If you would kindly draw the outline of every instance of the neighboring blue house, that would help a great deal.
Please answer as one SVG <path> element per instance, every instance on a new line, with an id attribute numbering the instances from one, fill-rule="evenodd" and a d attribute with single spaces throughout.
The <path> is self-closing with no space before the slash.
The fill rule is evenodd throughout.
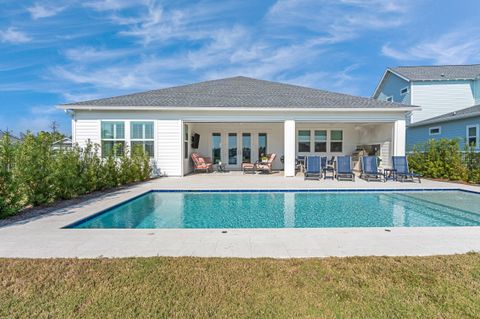
<path id="1" fill-rule="evenodd" d="M 422 110 L 413 113 L 407 120 L 407 124 L 421 121 L 444 114 L 449 112 L 456 111 L 475 105 L 480 104 L 480 64 L 473 65 L 455 65 L 433 66 L 407 66 L 387 68 L 372 97 L 379 100 L 395 102 L 420 106 Z"/>
<path id="2" fill-rule="evenodd" d="M 467 140 L 478 149 L 480 144 L 479 138 L 480 110 L 480 64 L 468 65 L 415 66 L 406 66 L 387 68 L 372 97 L 379 100 L 419 106 L 423 109 L 407 115 L 407 132 L 406 149 L 411 150 L 414 144 L 423 144 L 430 139 L 455 138 L 459 139 L 463 148 Z"/>
<path id="3" fill-rule="evenodd" d="M 411 124 L 408 128 L 407 133 L 407 150 L 412 150 L 414 145 L 422 144 L 431 139 L 437 139 L 446 138 L 450 139 L 457 138 L 460 140 L 462 150 L 468 140 L 468 145 L 475 146 L 476 150 L 480 150 L 480 105 L 476 105 L 471 107 L 441 115 L 433 118 Z"/>

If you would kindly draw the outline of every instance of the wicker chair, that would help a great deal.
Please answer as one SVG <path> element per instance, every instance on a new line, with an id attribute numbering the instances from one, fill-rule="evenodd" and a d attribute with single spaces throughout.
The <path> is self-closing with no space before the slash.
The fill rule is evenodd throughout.
<path id="1" fill-rule="evenodd" d="M 211 172 L 213 171 L 213 164 L 210 158 L 208 157 L 204 157 L 202 156 L 197 153 L 192 153 L 191 156 L 194 165 L 193 168 L 194 172 L 200 171 Z"/>
<path id="2" fill-rule="evenodd" d="M 258 162 L 256 165 L 256 170 L 265 173 L 269 173 L 269 175 L 272 171 L 272 168 L 273 162 L 277 154 L 273 153 L 269 155 L 268 154 L 268 158 L 267 162 Z"/>

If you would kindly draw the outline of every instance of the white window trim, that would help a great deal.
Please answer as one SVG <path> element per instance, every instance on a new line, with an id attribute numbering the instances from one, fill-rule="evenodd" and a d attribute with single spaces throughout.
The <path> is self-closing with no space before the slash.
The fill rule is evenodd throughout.
<path id="1" fill-rule="evenodd" d="M 100 140 L 103 141 L 125 141 L 127 140 L 126 136 L 127 130 L 126 125 L 126 121 L 122 120 L 101 120 L 100 123 Z M 117 138 L 116 135 L 117 132 L 115 124 L 113 132 L 114 137 L 112 138 L 103 138 L 102 135 L 102 123 L 104 122 L 106 123 L 111 122 L 118 123 L 120 122 L 124 124 L 124 138 Z"/>
<path id="2" fill-rule="evenodd" d="M 405 95 L 409 93 L 409 88 L 407 87 L 405 87 L 401 89 L 400 92 L 401 95 Z M 403 93 L 402 91 L 404 91 L 405 90 L 407 91 Z"/>
<path id="3" fill-rule="evenodd" d="M 103 150 L 103 141 L 112 142 L 123 142 L 124 144 L 124 148 L 129 145 L 129 142 L 127 137 L 129 133 L 129 125 L 127 128 L 127 121 L 123 120 L 119 119 L 121 120 L 100 120 L 100 151 L 100 155 L 103 159 L 104 155 Z M 102 124 L 103 122 L 107 123 L 110 122 L 114 122 L 118 123 L 119 122 L 123 123 L 124 127 L 124 137 L 122 138 L 117 138 L 116 135 L 117 134 L 116 125 L 114 126 L 113 133 L 113 138 L 103 138 L 102 135 Z M 118 157 L 115 153 L 113 157 Z"/>
<path id="4" fill-rule="evenodd" d="M 131 147 L 131 141 L 144 141 L 140 139 L 131 139 L 130 130 L 131 122 L 153 122 L 153 139 L 145 139 L 145 141 L 153 141 L 154 143 L 154 158 L 156 158 L 158 153 L 157 145 L 156 141 L 157 135 L 157 121 L 149 119 L 136 119 L 132 120 L 128 119 L 129 120 L 123 119 L 108 119 L 104 119 L 98 120 L 99 126 L 100 127 L 99 131 L 100 149 L 100 153 L 102 152 L 101 143 L 103 141 L 123 141 L 125 146 L 129 148 Z M 120 122 L 124 123 L 124 139 L 102 139 L 102 132 L 101 123 L 103 122 Z M 115 133 L 116 135 L 116 130 Z"/>
<path id="5" fill-rule="evenodd" d="M 344 139 L 343 141 L 344 133 L 344 129 L 331 129 L 329 133 L 330 135 L 330 139 L 329 143 L 328 148 L 329 153 L 336 153 L 340 154 L 343 153 L 344 149 Z M 331 150 L 331 143 L 333 142 L 341 142 L 342 144 L 342 151 L 340 152 L 335 152 Z M 342 139 L 340 140 L 335 140 L 331 138 L 332 131 L 341 131 L 342 133 Z"/>
<path id="6" fill-rule="evenodd" d="M 473 125 L 467 125 L 466 128 L 466 142 L 468 145 L 469 135 L 469 128 L 476 128 L 476 143 L 475 148 L 479 148 L 480 146 L 480 126 L 479 124 Z"/>
<path id="7" fill-rule="evenodd" d="M 328 129 L 314 129 L 312 130 L 313 134 L 311 134 L 313 137 L 313 144 L 311 140 L 311 149 L 313 148 L 312 154 L 313 153 L 327 153 L 328 149 Z M 316 141 L 315 131 L 325 131 L 325 140 L 323 141 Z M 316 152 L 315 149 L 315 143 L 317 143 L 317 142 L 321 143 L 325 143 L 325 152 Z"/>
<path id="8" fill-rule="evenodd" d="M 442 129 L 441 131 L 441 126 L 436 126 L 434 127 L 429 127 L 429 136 L 441 135 Z M 437 133 L 431 133 L 432 128 L 433 129 L 437 129 L 440 131 Z"/>
<path id="9" fill-rule="evenodd" d="M 386 99 L 387 102 L 393 102 L 393 96 L 387 96 Z"/>
<path id="10" fill-rule="evenodd" d="M 132 142 L 153 142 L 154 148 L 154 153 L 152 157 L 151 155 L 151 158 L 155 158 L 156 153 L 155 142 L 155 121 L 153 120 L 129 120 L 131 121 L 125 121 L 126 123 L 128 122 L 129 130 L 129 135 L 128 146 L 131 153 L 132 149 Z M 132 123 L 136 123 L 134 122 L 143 123 L 151 123 L 153 127 L 153 138 L 132 138 L 131 135 L 132 134 L 131 127 Z M 142 136 L 145 136 L 146 131 L 145 126 L 144 124 L 142 127 Z"/>
<path id="11" fill-rule="evenodd" d="M 311 154 L 317 154 L 315 155 L 322 154 L 342 154 L 344 151 L 344 140 L 345 128 L 336 129 L 338 128 L 317 128 L 311 127 L 309 128 L 298 128 L 296 131 L 296 154 L 301 156 L 305 156 Z M 326 152 L 315 152 L 315 131 L 326 131 L 327 134 L 325 142 L 326 144 Z M 300 152 L 299 149 L 299 139 L 298 141 L 300 131 L 310 131 L 310 152 Z M 342 142 L 342 152 L 335 152 L 331 151 L 331 142 Z M 342 140 L 331 140 L 331 131 L 342 131 Z"/>

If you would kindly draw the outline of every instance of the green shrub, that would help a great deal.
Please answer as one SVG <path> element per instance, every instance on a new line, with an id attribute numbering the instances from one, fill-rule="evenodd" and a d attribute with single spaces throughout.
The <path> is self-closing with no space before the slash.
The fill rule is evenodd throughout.
<path id="1" fill-rule="evenodd" d="M 473 147 L 471 147 L 467 146 L 465 152 L 465 159 L 464 161 L 467 168 L 467 173 L 468 177 L 467 180 L 472 183 L 479 184 L 480 184 L 480 153 L 475 152 Z"/>
<path id="2" fill-rule="evenodd" d="M 8 216 L 15 213 L 21 206 L 21 202 L 22 198 L 21 193 L 19 190 L 17 180 L 13 176 L 13 170 L 16 147 L 13 143 L 8 133 L 6 134 L 0 140 L 0 218 Z"/>
<path id="3" fill-rule="evenodd" d="M 64 199 L 70 199 L 78 195 L 84 194 L 87 188 L 84 184 L 84 180 L 80 177 L 83 173 L 83 166 L 81 152 L 78 147 L 74 147 L 73 149 L 57 150 L 53 157 L 51 174 L 52 174 L 51 178 L 53 183 L 53 192 L 52 196 L 53 200 Z"/>
<path id="4" fill-rule="evenodd" d="M 131 155 L 127 149 L 124 155 L 116 158 L 113 154 L 120 154 L 117 144 L 111 155 L 105 158 L 101 158 L 99 145 L 89 143 L 83 148 L 75 147 L 71 149 L 53 150 L 51 146 L 53 142 L 59 139 L 59 135 L 42 132 L 37 135 L 27 133 L 21 143 L 14 145 L 7 135 L 0 141 L 0 217 L 4 217 L 15 213 L 26 205 L 39 205 L 57 200 L 68 199 L 98 190 L 102 190 L 133 182 L 145 180 L 151 177 L 150 159 L 142 148 L 134 149 Z"/>
<path id="5" fill-rule="evenodd" d="M 460 144 L 458 139 L 447 139 L 433 140 L 433 139 L 422 145 L 415 145 L 413 151 L 409 156 L 409 160 L 410 168 L 416 172 L 421 174 L 426 177 L 447 179 L 455 181 L 459 180 L 466 181 L 474 181 L 478 173 L 478 154 L 471 152 L 471 155 L 463 155 L 460 148 Z"/>
<path id="6" fill-rule="evenodd" d="M 19 146 L 15 156 L 14 175 L 17 180 L 21 190 L 26 194 L 27 203 L 35 206 L 49 202 L 54 199 L 54 184 L 52 166 L 54 158 L 51 146 L 52 141 L 49 135 L 40 133 L 36 136 L 30 133 L 26 133 L 23 141 Z"/>

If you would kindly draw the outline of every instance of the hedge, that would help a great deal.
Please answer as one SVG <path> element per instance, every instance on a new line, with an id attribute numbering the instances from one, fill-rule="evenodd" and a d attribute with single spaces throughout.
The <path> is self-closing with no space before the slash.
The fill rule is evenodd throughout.
<path id="1" fill-rule="evenodd" d="M 417 173 L 427 177 L 438 179 L 446 179 L 454 181 L 464 181 L 477 184 L 480 183 L 480 153 L 476 153 L 472 147 L 467 147 L 462 152 L 458 139 L 446 139 L 434 140 L 432 139 L 424 144 L 415 145 L 412 153 L 408 156 L 410 168 Z"/>
<path id="2" fill-rule="evenodd" d="M 14 143 L 6 133 L 0 141 L 0 218 L 16 214 L 23 208 L 29 206 L 36 206 L 53 202 L 58 200 L 69 199 L 95 191 L 113 188 L 130 183 L 149 179 L 151 175 L 150 158 L 141 148 L 136 148 L 130 153 L 127 147 L 123 156 L 117 158 L 112 155 L 105 158 L 100 157 L 99 145 L 88 144 L 84 149 L 76 146 L 70 149 L 57 150 L 51 149 L 52 142 L 59 137 L 51 133 L 41 132 L 35 135 L 28 132 L 20 143 Z"/>

